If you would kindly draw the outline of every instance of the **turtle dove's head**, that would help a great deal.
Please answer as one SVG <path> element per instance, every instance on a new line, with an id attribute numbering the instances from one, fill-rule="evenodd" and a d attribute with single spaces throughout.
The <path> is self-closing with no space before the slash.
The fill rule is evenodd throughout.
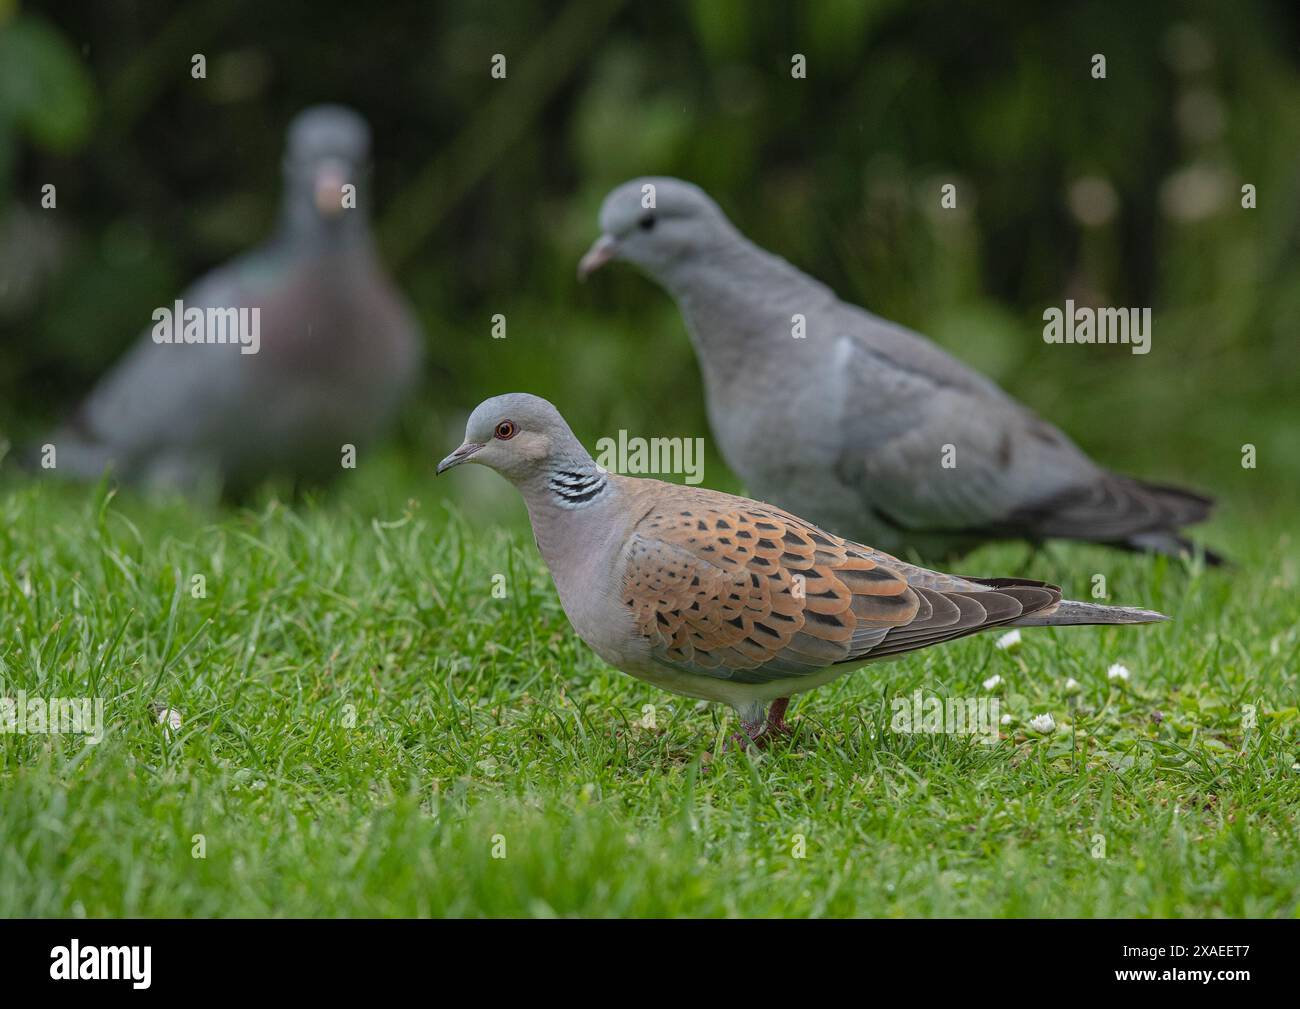
<path id="1" fill-rule="evenodd" d="M 436 472 L 440 474 L 462 463 L 471 462 L 487 466 L 518 485 L 551 471 L 559 464 L 574 461 L 590 461 L 589 456 L 556 408 L 545 399 L 526 393 L 510 393 L 487 399 L 475 408 L 467 423 L 464 443 L 438 465 Z"/>

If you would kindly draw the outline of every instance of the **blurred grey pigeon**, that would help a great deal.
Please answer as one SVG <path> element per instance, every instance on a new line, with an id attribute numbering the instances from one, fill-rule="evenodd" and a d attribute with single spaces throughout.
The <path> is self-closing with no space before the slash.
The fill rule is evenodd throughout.
<path id="1" fill-rule="evenodd" d="M 417 377 L 423 342 L 418 323 L 377 259 L 368 218 L 369 128 L 360 114 L 340 106 L 322 104 L 299 113 L 288 128 L 280 224 L 269 241 L 207 274 L 154 315 L 154 324 L 99 382 L 65 426 L 46 440 L 55 447 L 53 473 L 95 479 L 110 465 L 114 475 L 130 481 L 190 490 L 212 482 L 228 491 L 244 489 L 271 474 L 316 481 L 340 473 L 348 446 L 359 449 L 382 433 Z"/>
<path id="2" fill-rule="evenodd" d="M 539 549 L 552 575 L 565 613 L 579 636 L 609 664 L 670 692 L 729 704 L 738 712 L 747 740 L 787 731 L 783 717 L 790 695 L 815 688 L 861 666 L 982 631 L 1009 627 L 1153 623 L 1168 618 L 1149 610 L 1063 600 L 1059 588 L 1041 582 L 1006 578 L 963 578 L 911 565 L 870 547 L 840 538 L 780 508 L 703 488 L 614 475 L 597 466 L 552 404 L 531 394 L 513 393 L 486 400 L 469 417 L 463 444 L 438 464 L 437 473 L 468 462 L 486 465 L 508 479 L 523 495 Z"/>
<path id="3" fill-rule="evenodd" d="M 747 240 L 700 187 L 674 178 L 641 178 L 611 191 L 600 210 L 601 235 L 578 266 L 582 278 L 613 258 L 633 262 L 669 291 L 682 313 L 703 372 L 708 414 L 723 456 L 754 494 L 799 512 L 831 530 L 894 550 L 909 546 L 928 556 L 960 551 L 992 538 L 1073 539 L 1177 555 L 1191 550 L 1179 529 L 1207 517 L 1213 501 L 1197 493 L 1117 475 L 1098 466 L 1064 434 L 991 382 L 914 332 L 839 300 L 829 288 Z"/>

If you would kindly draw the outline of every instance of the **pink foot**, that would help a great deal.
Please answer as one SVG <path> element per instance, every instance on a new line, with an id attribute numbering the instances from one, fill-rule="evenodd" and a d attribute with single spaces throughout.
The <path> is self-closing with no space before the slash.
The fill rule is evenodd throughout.
<path id="1" fill-rule="evenodd" d="M 730 746 L 738 750 L 745 750 L 751 745 L 762 748 L 767 740 L 767 726 L 762 721 L 750 722 L 741 721 L 742 732 L 732 734 L 730 741 Z"/>
<path id="2" fill-rule="evenodd" d="M 789 697 L 775 700 L 768 711 L 765 721 L 741 722 L 743 733 L 735 733 L 731 738 L 731 745 L 742 750 L 751 745 L 762 748 L 779 736 L 791 736 L 794 730 L 783 719 L 789 703 Z"/>

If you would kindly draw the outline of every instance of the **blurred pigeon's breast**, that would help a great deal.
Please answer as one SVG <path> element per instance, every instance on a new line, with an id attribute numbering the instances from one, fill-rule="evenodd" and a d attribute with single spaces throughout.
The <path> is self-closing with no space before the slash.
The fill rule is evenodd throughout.
<path id="1" fill-rule="evenodd" d="M 238 362 L 248 380 L 239 384 L 245 392 L 238 423 L 245 436 L 238 446 L 227 445 L 231 468 L 243 471 L 288 469 L 297 473 L 337 469 L 344 447 L 368 444 L 390 420 L 416 376 L 418 346 L 414 324 L 386 281 L 366 261 L 322 259 L 308 263 L 270 296 L 259 299 L 261 350 Z"/>

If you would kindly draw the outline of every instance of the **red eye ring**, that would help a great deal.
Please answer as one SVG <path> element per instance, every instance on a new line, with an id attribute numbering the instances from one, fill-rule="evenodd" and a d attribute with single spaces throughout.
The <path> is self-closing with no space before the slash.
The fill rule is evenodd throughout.
<path id="1" fill-rule="evenodd" d="M 514 437 L 518 430 L 516 425 L 511 420 L 504 420 L 497 425 L 494 432 L 494 437 L 499 440 L 508 440 Z"/>

